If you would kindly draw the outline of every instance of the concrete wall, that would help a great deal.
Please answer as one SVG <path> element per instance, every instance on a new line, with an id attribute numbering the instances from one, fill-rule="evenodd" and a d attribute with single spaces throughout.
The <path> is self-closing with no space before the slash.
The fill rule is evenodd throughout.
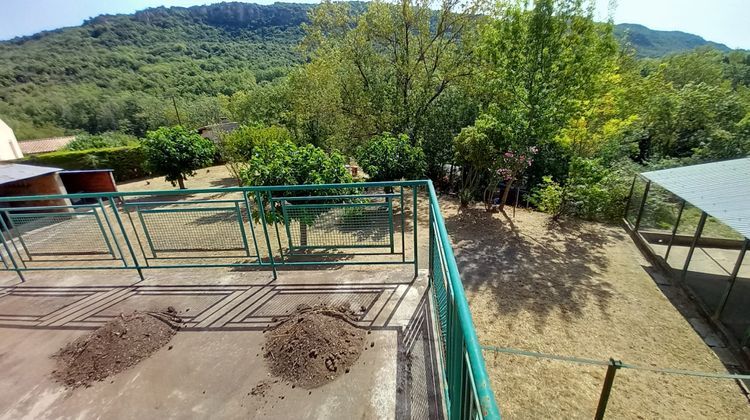
<path id="1" fill-rule="evenodd" d="M 13 160 L 18 159 L 23 157 L 23 154 L 19 146 L 15 136 L 11 128 L 4 122 L 0 119 L 0 161 Z"/>

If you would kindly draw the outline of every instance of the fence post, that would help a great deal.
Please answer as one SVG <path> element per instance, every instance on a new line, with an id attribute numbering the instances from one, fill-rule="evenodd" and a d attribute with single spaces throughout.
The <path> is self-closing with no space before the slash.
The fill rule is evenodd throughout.
<path id="1" fill-rule="evenodd" d="M 728 280 L 728 284 L 718 305 L 714 315 L 714 319 L 718 320 L 720 317 L 726 305 L 727 301 L 735 283 L 744 258 L 750 244 L 750 239 L 745 239 L 737 259 L 733 270 Z"/>
<path id="2" fill-rule="evenodd" d="M 413 239 L 414 267 L 414 273 L 415 279 L 418 275 L 418 229 L 417 202 L 418 186 L 414 185 L 412 188 L 413 194 Z"/>
<path id="3" fill-rule="evenodd" d="M 630 202 L 632 201 L 632 197 L 634 190 L 634 188 L 638 175 L 634 175 L 633 181 L 631 185 L 630 191 L 628 195 L 628 200 L 626 204 L 623 216 L 624 219 L 627 220 L 627 214 L 629 210 L 630 206 Z"/>
<path id="4" fill-rule="evenodd" d="M 696 230 L 691 246 L 686 257 L 683 269 L 681 275 L 681 281 L 685 281 L 690 262 L 691 262 L 694 251 L 701 236 L 704 228 L 707 217 L 707 213 L 702 211 Z"/>
<path id="5" fill-rule="evenodd" d="M 617 370 L 622 367 L 622 362 L 610 358 L 598 404 L 595 416 L 595 420 L 603 420 L 606 409 L 612 388 L 615 375 Z"/>
<path id="6" fill-rule="evenodd" d="M 255 194 L 262 226 L 263 226 L 264 236 L 266 241 L 267 247 L 269 254 L 269 260 L 272 270 L 274 280 L 277 279 L 277 272 L 274 259 L 273 254 L 270 238 L 268 232 L 264 206 L 262 199 L 261 193 L 256 190 Z M 270 203 L 273 205 L 273 202 Z"/>
<path id="7" fill-rule="evenodd" d="M 118 225 L 123 236 L 124 241 L 128 249 L 133 260 L 134 267 L 135 267 L 141 280 L 145 280 L 139 263 L 135 253 L 128 235 L 126 231 L 122 221 L 115 201 L 114 196 L 110 195 L 108 199 L 113 212 L 114 217 Z"/>
<path id="8" fill-rule="evenodd" d="M 2 229 L 0 229 L 0 239 L 5 250 L 12 264 L 14 269 L 19 277 L 21 282 L 25 282 L 25 279 L 21 270 L 18 266 L 13 256 L 9 246 L 7 244 L 4 232 L 8 232 L 10 240 L 13 241 L 12 235 L 10 235 L 10 231 L 5 223 L 4 219 L 2 215 L 0 215 L 0 222 L 2 225 Z M 22 257 L 19 255 L 20 258 L 24 258 Z"/>
<path id="9" fill-rule="evenodd" d="M 648 181 L 645 187 L 643 196 L 642 201 L 640 205 L 636 221 L 633 229 L 636 233 L 638 231 L 647 199 L 648 195 L 650 189 L 651 181 Z"/>
<path id="10" fill-rule="evenodd" d="M 668 261 L 668 258 L 678 229 L 682 214 L 686 204 L 686 200 L 682 200 L 678 215 L 674 225 L 670 239 L 667 250 L 664 257 L 665 262 Z"/>

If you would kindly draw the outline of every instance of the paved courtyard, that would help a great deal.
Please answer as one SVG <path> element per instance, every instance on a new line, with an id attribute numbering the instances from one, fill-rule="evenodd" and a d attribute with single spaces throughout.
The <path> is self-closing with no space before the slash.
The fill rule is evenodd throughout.
<path id="1" fill-rule="evenodd" d="M 133 270 L 29 272 L 26 283 L 19 283 L 12 273 L 2 273 L 0 280 L 0 381 L 0 419 L 36 418 L 289 418 L 291 412 L 298 418 L 419 418 L 440 412 L 440 398 L 434 395 L 437 364 L 430 329 L 426 271 L 415 278 L 413 267 L 377 270 L 342 269 L 315 271 L 281 271 L 277 280 L 272 280 L 270 272 L 223 269 L 191 269 L 145 270 L 146 279 L 141 282 Z M 310 390 L 294 388 L 269 374 L 263 359 L 264 329 L 302 304 L 317 304 L 347 304 L 359 312 L 357 324 L 369 330 L 365 350 L 350 372 L 321 387 Z M 51 380 L 54 360 L 49 357 L 67 343 L 124 312 L 160 310 L 174 306 L 185 324 L 169 344 L 136 366 L 88 388 L 69 390 Z M 252 395 L 252 389 L 263 382 L 268 387 L 264 395 Z"/>

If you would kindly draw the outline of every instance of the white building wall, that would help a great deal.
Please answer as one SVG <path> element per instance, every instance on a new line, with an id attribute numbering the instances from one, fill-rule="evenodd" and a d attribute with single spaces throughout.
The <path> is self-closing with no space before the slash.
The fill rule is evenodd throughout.
<path id="1" fill-rule="evenodd" d="M 12 160 L 22 158 L 23 154 L 19 146 L 13 131 L 4 121 L 0 120 L 0 161 Z"/>

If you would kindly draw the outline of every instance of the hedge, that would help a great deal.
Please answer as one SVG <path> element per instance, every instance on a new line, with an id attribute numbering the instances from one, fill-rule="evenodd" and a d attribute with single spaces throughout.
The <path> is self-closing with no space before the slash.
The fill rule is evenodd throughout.
<path id="1" fill-rule="evenodd" d="M 20 162 L 72 170 L 93 169 L 112 169 L 116 181 L 125 181 L 150 175 L 144 165 L 146 158 L 144 149 L 139 145 L 75 151 L 60 151 L 29 156 Z"/>

